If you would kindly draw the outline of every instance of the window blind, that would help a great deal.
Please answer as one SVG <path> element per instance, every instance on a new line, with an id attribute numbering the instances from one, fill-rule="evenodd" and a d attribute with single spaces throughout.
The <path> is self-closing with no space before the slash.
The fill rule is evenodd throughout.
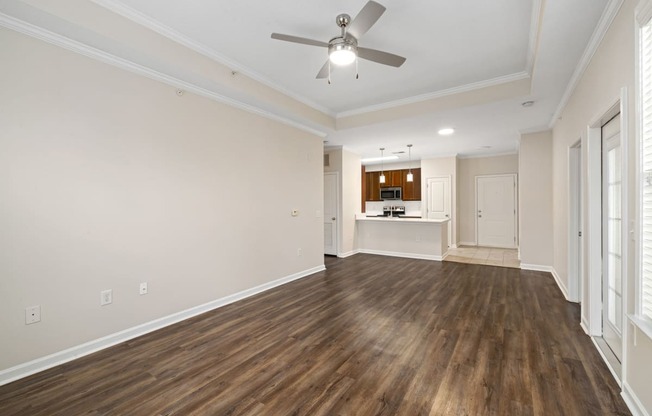
<path id="1" fill-rule="evenodd" d="M 641 189 L 641 240 L 642 244 L 641 253 L 641 289 L 640 298 L 642 315 L 648 319 L 652 320 L 652 24 L 648 23 L 641 30 L 640 54 L 641 84 L 641 110 L 642 114 L 641 139 L 641 165 L 642 171 L 640 176 L 642 180 Z"/>

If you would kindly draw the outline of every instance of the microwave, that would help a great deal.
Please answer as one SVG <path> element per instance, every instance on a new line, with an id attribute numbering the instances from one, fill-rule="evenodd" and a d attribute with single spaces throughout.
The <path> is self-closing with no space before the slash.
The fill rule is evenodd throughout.
<path id="1" fill-rule="evenodd" d="M 402 198 L 402 191 L 401 187 L 384 187 L 380 189 L 380 199 L 385 200 L 401 200 Z"/>

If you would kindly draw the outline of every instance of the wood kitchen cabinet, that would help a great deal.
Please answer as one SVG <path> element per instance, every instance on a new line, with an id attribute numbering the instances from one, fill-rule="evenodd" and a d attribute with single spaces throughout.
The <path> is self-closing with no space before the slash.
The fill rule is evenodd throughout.
<path id="1" fill-rule="evenodd" d="M 379 182 L 380 172 L 365 172 L 365 201 L 381 201 L 380 196 L 380 186 Z"/>
<path id="2" fill-rule="evenodd" d="M 403 184 L 403 201 L 421 201 L 421 168 L 411 169 L 413 176 L 413 182 L 407 182 L 407 176 L 410 170 L 402 170 Z"/>
<path id="3" fill-rule="evenodd" d="M 364 195 L 365 201 L 381 201 L 380 192 L 380 187 L 401 187 L 403 191 L 403 200 L 408 201 L 421 201 L 421 169 L 411 169 L 414 176 L 414 183 L 407 182 L 408 169 L 402 169 L 400 170 L 390 170 L 384 171 L 386 182 L 380 185 L 380 172 L 365 172 L 364 181 Z"/>

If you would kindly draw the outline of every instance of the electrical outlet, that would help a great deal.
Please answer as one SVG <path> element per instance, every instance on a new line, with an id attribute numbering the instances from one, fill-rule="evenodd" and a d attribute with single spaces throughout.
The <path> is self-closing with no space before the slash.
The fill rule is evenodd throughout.
<path id="1" fill-rule="evenodd" d="M 100 295 L 100 305 L 103 306 L 107 305 L 112 303 L 112 291 L 113 290 L 109 289 L 107 290 L 101 291 Z"/>
<path id="2" fill-rule="evenodd" d="M 297 256 L 302 256 L 302 250 L 303 249 L 299 248 L 297 250 Z"/>
<path id="3" fill-rule="evenodd" d="M 39 322 L 41 321 L 41 310 L 40 305 L 36 305 L 36 306 L 27 307 L 25 310 L 25 324 L 27 325 Z"/>
<path id="4" fill-rule="evenodd" d="M 146 282 L 141 282 L 139 288 L 139 294 L 142 295 L 146 295 L 148 292 L 148 283 Z"/>

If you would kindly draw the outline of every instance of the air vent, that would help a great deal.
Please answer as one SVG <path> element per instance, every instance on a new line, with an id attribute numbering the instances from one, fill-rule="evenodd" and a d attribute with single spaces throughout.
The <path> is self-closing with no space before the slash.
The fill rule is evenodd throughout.
<path id="1" fill-rule="evenodd" d="M 329 167 L 330 165 L 330 154 L 324 154 L 324 167 Z"/>
<path id="2" fill-rule="evenodd" d="M 403 154 L 406 152 L 404 151 L 399 151 L 395 152 L 391 152 L 394 154 Z"/>

